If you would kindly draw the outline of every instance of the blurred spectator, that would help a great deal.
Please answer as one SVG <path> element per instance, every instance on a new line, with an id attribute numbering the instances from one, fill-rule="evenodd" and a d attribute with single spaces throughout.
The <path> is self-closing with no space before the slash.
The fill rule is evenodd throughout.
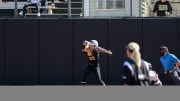
<path id="1" fill-rule="evenodd" d="M 37 14 L 37 16 L 40 16 L 40 8 L 37 6 L 40 4 L 41 0 L 31 0 L 29 1 L 24 5 L 23 10 L 19 12 L 19 16 L 25 16 L 25 13 L 27 13 L 27 9 L 25 9 L 29 6 L 35 6 L 37 11 L 38 11 Z"/>
<path id="2" fill-rule="evenodd" d="M 171 13 L 172 15 L 172 7 L 169 1 L 165 0 L 160 0 L 156 2 L 154 6 L 153 13 L 153 17 L 155 12 L 156 13 L 157 11 L 157 16 L 170 16 Z"/>

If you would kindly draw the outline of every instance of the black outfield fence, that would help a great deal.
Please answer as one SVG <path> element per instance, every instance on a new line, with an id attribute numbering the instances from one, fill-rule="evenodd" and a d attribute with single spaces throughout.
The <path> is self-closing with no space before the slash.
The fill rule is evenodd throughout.
<path id="1" fill-rule="evenodd" d="M 159 46 L 164 45 L 168 46 L 171 53 L 175 54 L 178 57 L 180 57 L 180 19 L 176 18 L 137 18 L 115 19 L 37 19 L 24 19 L 9 18 L 5 19 L 0 19 L 0 84 L 3 85 L 44 85 L 48 84 L 53 85 L 79 85 L 80 83 L 83 71 L 87 62 L 87 57 L 81 53 L 82 42 L 85 40 L 89 40 L 94 39 L 98 40 L 100 46 L 104 48 L 109 49 L 113 52 L 112 56 L 100 53 L 100 62 L 102 78 L 108 85 L 121 85 L 122 67 L 123 63 L 126 59 L 125 46 L 131 41 L 135 41 L 139 43 L 141 47 L 142 58 L 150 62 L 151 62 L 155 70 L 159 73 L 163 70 L 162 66 L 159 60 Z M 163 78 L 165 77 L 160 73 L 160 77 L 165 85 L 169 85 L 173 84 L 172 80 Z M 96 81 L 94 75 L 90 75 L 87 81 L 91 84 L 94 84 Z"/>

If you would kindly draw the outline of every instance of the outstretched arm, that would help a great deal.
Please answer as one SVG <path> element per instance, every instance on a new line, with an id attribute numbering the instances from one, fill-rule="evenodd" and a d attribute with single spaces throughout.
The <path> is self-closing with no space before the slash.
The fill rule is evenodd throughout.
<path id="1" fill-rule="evenodd" d="M 103 52 L 101 53 L 106 53 L 107 54 L 112 55 L 112 54 L 111 50 L 108 50 L 101 47 L 97 47 L 98 51 Z"/>

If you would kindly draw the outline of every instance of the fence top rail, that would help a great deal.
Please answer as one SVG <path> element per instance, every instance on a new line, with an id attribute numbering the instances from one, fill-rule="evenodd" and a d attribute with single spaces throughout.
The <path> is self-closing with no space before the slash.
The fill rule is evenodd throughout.
<path id="1" fill-rule="evenodd" d="M 23 17 L 15 17 L 11 16 L 13 17 L 5 16 L 0 16 L 0 19 L 47 19 L 45 18 L 50 19 L 60 19 L 58 18 L 63 19 L 180 19 L 180 17 L 75 17 L 67 18 L 63 18 L 59 16 L 60 17 L 27 17 L 29 18 Z"/>

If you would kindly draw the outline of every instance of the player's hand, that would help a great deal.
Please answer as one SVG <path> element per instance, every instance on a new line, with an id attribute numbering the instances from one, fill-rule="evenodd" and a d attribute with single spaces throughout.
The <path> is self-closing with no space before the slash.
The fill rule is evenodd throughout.
<path id="1" fill-rule="evenodd" d="M 169 16 L 171 14 L 169 12 L 165 12 L 166 16 Z"/>
<path id="2" fill-rule="evenodd" d="M 86 41 L 85 39 L 83 42 L 83 46 L 84 44 L 86 46 L 88 43 L 87 39 Z"/>
<path id="3" fill-rule="evenodd" d="M 169 72 L 170 74 L 173 73 L 173 70 L 170 70 Z"/>
<path id="4" fill-rule="evenodd" d="M 112 55 L 112 51 L 110 50 L 108 50 L 108 54 Z"/>
<path id="5" fill-rule="evenodd" d="M 164 74 L 167 74 L 167 71 L 164 71 Z"/>

